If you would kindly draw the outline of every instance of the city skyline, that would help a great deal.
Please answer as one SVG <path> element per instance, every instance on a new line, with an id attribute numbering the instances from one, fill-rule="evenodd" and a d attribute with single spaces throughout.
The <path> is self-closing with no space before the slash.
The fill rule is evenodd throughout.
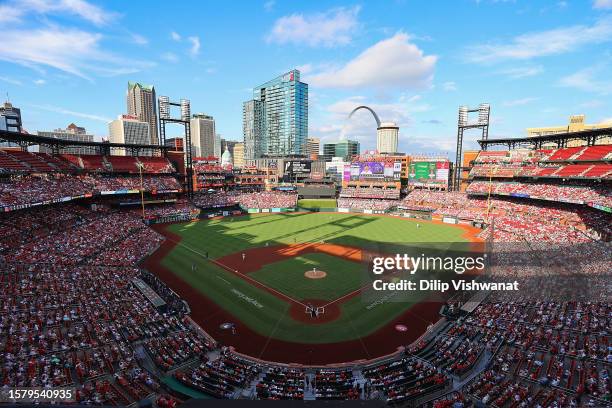
<path id="1" fill-rule="evenodd" d="M 195 30 L 193 8 L 202 3 L 180 8 L 161 3 L 148 10 L 122 2 L 5 1 L 0 6 L 5 40 L 0 47 L 0 91 L 22 110 L 23 126 L 31 133 L 65 127 L 71 121 L 87 128 L 93 135 L 108 137 L 108 122 L 125 112 L 125 87 L 129 80 L 153 85 L 159 94 L 190 98 L 195 111 L 204 111 L 215 117 L 218 132 L 226 139 L 242 140 L 242 103 L 250 97 L 254 85 L 294 68 L 302 70 L 302 80 L 310 85 L 310 111 L 308 137 L 320 138 L 322 143 L 337 141 L 340 136 L 359 141 L 365 151 L 376 146 L 375 125 L 366 112 L 359 112 L 350 122 L 345 119 L 352 108 L 365 103 L 377 111 L 383 121 L 394 121 L 400 126 L 399 151 L 422 152 L 425 145 L 434 145 L 439 152 L 453 152 L 456 134 L 457 106 L 491 103 L 491 137 L 524 136 L 527 128 L 566 124 L 570 115 L 585 114 L 589 124 L 612 120 L 611 74 L 612 3 L 606 0 L 575 2 L 523 2 L 467 1 L 445 4 L 444 11 L 434 4 L 414 4 L 403 1 L 372 3 L 341 2 L 304 4 L 268 1 L 246 3 L 237 14 L 221 2 L 209 2 L 210 24 Z M 235 24 L 229 28 L 226 22 L 230 15 Z"/>

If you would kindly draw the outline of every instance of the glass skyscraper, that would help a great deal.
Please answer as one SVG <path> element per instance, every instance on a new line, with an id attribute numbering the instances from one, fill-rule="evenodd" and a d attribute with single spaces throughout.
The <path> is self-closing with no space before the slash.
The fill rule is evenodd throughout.
<path id="1" fill-rule="evenodd" d="M 308 85 L 300 81 L 300 70 L 292 70 L 253 89 L 253 99 L 243 103 L 243 132 L 245 147 L 245 159 L 253 159 L 262 157 L 263 155 L 274 156 L 305 155 L 308 135 Z"/>

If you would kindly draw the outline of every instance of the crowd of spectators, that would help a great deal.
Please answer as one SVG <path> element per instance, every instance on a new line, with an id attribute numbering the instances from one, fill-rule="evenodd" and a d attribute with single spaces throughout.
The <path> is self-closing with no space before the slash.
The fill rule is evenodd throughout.
<path id="1" fill-rule="evenodd" d="M 293 193 L 279 192 L 273 191 L 269 192 L 265 191 L 255 192 L 231 191 L 225 192 L 205 192 L 197 194 L 193 200 L 194 204 L 201 208 L 218 208 L 239 205 L 244 208 L 256 208 L 260 209 L 283 208 L 294 208 L 297 204 L 297 194 Z"/>
<path id="2" fill-rule="evenodd" d="M 197 390 L 219 398 L 233 398 L 235 393 L 246 386 L 257 377 L 260 372 L 260 367 L 254 363 L 245 361 L 236 357 L 226 349 L 222 349 L 221 354 L 217 359 L 204 361 L 199 366 L 185 370 L 180 370 L 174 373 L 175 378 L 182 383 Z"/>
<path id="3" fill-rule="evenodd" d="M 474 181 L 468 186 L 467 193 L 496 194 L 509 195 L 513 194 L 518 195 L 527 195 L 532 198 L 538 198 L 552 201 L 569 202 L 590 202 L 612 208 L 612 189 L 605 186 L 588 186 L 564 184 L 525 183 L 515 182 L 495 182 L 491 183 L 484 181 Z"/>
<path id="4" fill-rule="evenodd" d="M 340 198 L 351 198 L 374 199 L 396 199 L 396 200 L 400 198 L 400 189 L 396 188 L 386 188 L 384 189 L 380 188 L 364 187 L 343 187 L 340 193 Z"/>
<path id="5" fill-rule="evenodd" d="M 157 375 L 168 373 L 184 385 L 220 398 L 235 398 L 255 380 L 254 395 L 261 399 L 303 399 L 307 389 L 318 399 L 365 399 L 382 397 L 395 404 L 449 391 L 452 380 L 475 372 L 483 361 L 492 358 L 485 371 L 459 390 L 435 402 L 435 407 L 468 407 L 470 398 L 499 406 L 605 406 L 611 399 L 610 379 L 612 311 L 605 279 L 611 268 L 609 246 L 599 239 L 610 229 L 609 215 L 581 207 L 502 198 L 473 198 L 461 193 L 413 191 L 399 205 L 433 210 L 434 214 L 471 218 L 494 217 L 494 228 L 483 231 L 500 244 L 520 242 L 520 246 L 498 247 L 492 257 L 503 262 L 492 270 L 493 277 L 512 277 L 531 287 L 541 298 L 493 295 L 471 312 L 398 358 L 361 369 L 362 379 L 358 381 L 350 370 L 316 370 L 314 377 L 297 368 L 289 369 L 247 361 L 225 348 L 219 350 L 186 316 L 186 304 L 156 276 L 139 270 L 135 265 L 161 243 L 161 236 L 141 222 L 139 209 L 124 211 L 99 203 L 84 205 L 65 203 L 0 214 L 0 386 L 76 386 L 78 403 L 90 404 L 128 405 L 153 395 L 159 407 L 175 407 L 179 401 L 167 394 Z M 75 191 L 91 182 L 106 189 L 133 188 L 134 177 L 60 176 L 39 177 L 29 176 L 0 185 L 0 199 L 14 194 L 18 203 L 22 196 L 18 190 L 3 188 L 20 184 L 29 200 L 49 193 L 42 185 L 61 191 L 64 185 Z M 297 195 L 277 192 L 234 192 L 201 195 L 203 206 L 226 199 L 249 208 L 295 207 Z M 150 216 L 163 216 L 194 211 L 194 205 L 183 198 L 176 203 L 147 207 Z M 399 201 L 340 198 L 338 207 L 383 210 L 388 203 L 397 206 Z M 143 280 L 168 303 L 168 310 L 158 311 L 133 283 L 135 277 Z M 577 294 L 574 274 L 588 277 L 582 299 L 554 298 L 565 290 Z M 148 176 L 147 187 L 164 189 L 177 181 L 171 176 Z M 157 370 L 152 373 L 134 350 L 142 348 Z M 548 287 L 535 277 L 545 276 Z"/>
<path id="6" fill-rule="evenodd" d="M 450 380 L 448 376 L 440 372 L 433 366 L 421 360 L 411 357 L 405 357 L 398 360 L 363 369 L 362 372 L 367 381 L 365 387 L 368 395 L 383 393 L 389 403 L 401 403 L 409 400 L 418 398 L 443 389 L 447 386 Z"/>
<path id="7" fill-rule="evenodd" d="M 355 379 L 351 370 L 318 370 L 315 374 L 314 382 L 315 386 L 315 396 L 317 400 L 356 400 L 361 399 L 362 392 L 362 385 Z"/>
<path id="8" fill-rule="evenodd" d="M 507 198 L 501 197 L 488 199 L 484 197 L 470 197 L 458 192 L 442 192 L 423 190 L 414 190 L 403 199 L 401 207 L 416 209 L 429 210 L 435 215 L 451 217 L 468 220 L 481 220 L 494 223 L 495 228 L 482 234 L 485 239 L 492 230 L 496 241 L 514 241 L 521 240 L 559 242 L 584 242 L 609 236 L 612 231 L 610 224 L 610 216 L 600 211 L 574 205 L 541 202 L 516 198 Z"/>
<path id="9" fill-rule="evenodd" d="M 365 210 L 371 210 L 384 211 L 389 209 L 398 205 L 398 201 L 396 200 L 367 199 L 364 198 L 339 198 L 337 201 L 338 208 L 360 209 Z"/>
<path id="10" fill-rule="evenodd" d="M 304 399 L 305 374 L 303 369 L 293 369 L 281 367 L 269 367 L 263 377 L 256 386 L 256 394 L 258 399 L 263 400 L 300 400 Z"/>
<path id="11" fill-rule="evenodd" d="M 134 190 L 140 191 L 141 185 L 140 177 L 136 176 L 75 175 L 57 173 L 59 174 L 31 175 L 0 179 L 0 208 L 4 207 L 17 206 L 58 200 L 68 197 L 77 197 L 99 193 L 103 191 Z M 175 191 L 181 191 L 182 187 L 175 177 L 168 175 L 148 175 L 143 177 L 143 187 L 146 192 Z"/>
<path id="12" fill-rule="evenodd" d="M 246 193 L 242 192 L 238 193 L 232 193 L 232 194 L 239 204 L 244 208 L 256 208 L 260 209 L 281 208 L 294 208 L 297 204 L 297 194 L 293 193 L 277 192 L 273 191 L 271 192 L 254 192 Z"/>
<path id="13" fill-rule="evenodd" d="M 229 194 L 225 192 L 202 192 L 194 195 L 193 202 L 196 206 L 204 209 L 215 208 L 227 207 L 234 206 L 238 204 L 238 200 L 236 194 Z"/>

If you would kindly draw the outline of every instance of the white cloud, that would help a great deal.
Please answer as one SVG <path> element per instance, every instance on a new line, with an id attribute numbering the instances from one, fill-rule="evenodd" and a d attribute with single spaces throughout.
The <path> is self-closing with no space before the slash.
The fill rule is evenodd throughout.
<path id="1" fill-rule="evenodd" d="M 22 85 L 22 82 L 20 81 L 19 80 L 4 76 L 0 76 L 0 81 L 1 81 L 14 85 L 18 85 L 18 86 Z"/>
<path id="2" fill-rule="evenodd" d="M 455 91 L 457 90 L 456 83 L 452 81 L 447 81 L 442 84 L 442 89 L 445 91 Z"/>
<path id="3" fill-rule="evenodd" d="M 108 12 L 97 6 L 83 0 L 21 0 L 19 1 L 13 0 L 0 7 L 0 22 L 15 21 L 20 21 L 27 13 L 33 13 L 41 15 L 66 13 L 75 15 L 98 26 L 105 25 L 111 22 L 119 16 L 116 13 Z"/>
<path id="4" fill-rule="evenodd" d="M 116 13 L 109 13 L 94 5 L 82 0 L 62 0 L 58 2 L 60 11 L 69 11 L 95 24 L 101 25 L 106 24 L 116 18 Z M 39 3 L 41 0 L 35 0 L 35 3 Z M 47 3 L 55 3 L 50 1 Z"/>
<path id="5" fill-rule="evenodd" d="M 354 33 L 358 25 L 357 16 L 360 10 L 359 5 L 351 8 L 335 8 L 322 13 L 318 13 L 309 15 L 299 14 L 293 14 L 288 16 L 284 16 L 276 20 L 271 31 L 266 38 L 267 42 L 279 44 L 284 44 L 291 43 L 302 46 L 307 45 L 312 47 L 319 46 L 332 47 L 340 45 L 345 45 L 351 42 Z"/>
<path id="6" fill-rule="evenodd" d="M 561 78 L 559 85 L 565 87 L 577 89 L 587 92 L 596 93 L 604 95 L 612 94 L 612 80 L 608 79 L 599 79 L 597 75 L 608 66 L 598 65 L 597 66 L 585 68 L 565 77 Z M 605 78 L 609 78 L 608 70 L 606 70 Z"/>
<path id="7" fill-rule="evenodd" d="M 147 45 L 149 42 L 147 38 L 139 34 L 133 33 L 131 35 L 130 33 L 131 39 L 131 40 L 134 44 L 141 45 Z"/>
<path id="8" fill-rule="evenodd" d="M 598 9 L 612 9 L 612 0 L 595 0 L 593 3 L 593 8 Z"/>
<path id="9" fill-rule="evenodd" d="M 301 74 L 304 75 L 308 74 L 312 72 L 314 68 L 312 64 L 302 64 L 304 65 L 297 66 L 296 69 L 300 71 Z"/>
<path id="10" fill-rule="evenodd" d="M 591 109 L 603 106 L 603 102 L 600 100 L 594 99 L 581 103 L 579 106 L 579 107 L 584 108 Z"/>
<path id="11" fill-rule="evenodd" d="M 186 39 L 191 43 L 191 47 L 189 51 L 190 55 L 195 57 L 199 54 L 200 48 L 200 41 L 199 37 L 195 36 L 191 36 Z"/>
<path id="12" fill-rule="evenodd" d="M 170 34 L 171 39 L 175 41 L 180 41 L 181 39 L 181 35 L 176 32 L 172 31 Z"/>
<path id="13" fill-rule="evenodd" d="M 46 84 L 46 81 L 43 79 L 37 79 L 33 81 L 35 85 L 41 86 L 42 85 Z"/>
<path id="14" fill-rule="evenodd" d="M 0 23 L 18 22 L 21 18 L 24 13 L 22 9 L 15 7 L 15 5 L 7 4 L 0 4 Z"/>
<path id="15" fill-rule="evenodd" d="M 601 121 L 601 123 L 612 123 L 612 117 L 608 118 L 606 118 Z"/>
<path id="16" fill-rule="evenodd" d="M 92 73 L 110 76 L 136 72 L 152 64 L 146 62 L 126 59 L 100 49 L 101 34 L 88 32 L 76 29 L 70 29 L 54 27 L 34 30 L 28 29 L 3 30 L 3 39 L 0 43 L 0 60 L 16 63 L 39 70 L 43 67 L 51 67 L 89 80 Z"/>
<path id="17" fill-rule="evenodd" d="M 508 107 L 522 106 L 538 100 L 540 98 L 534 97 L 524 97 L 526 98 L 522 98 L 503 102 L 503 106 Z"/>
<path id="18" fill-rule="evenodd" d="M 604 43 L 612 41 L 612 17 L 604 17 L 591 26 L 577 25 L 549 30 L 524 34 L 515 37 L 508 43 L 482 44 L 469 47 L 467 51 L 467 60 L 472 62 L 485 63 L 491 63 L 506 60 L 525 60 L 537 57 L 556 55 L 572 51 L 586 45 Z"/>
<path id="19" fill-rule="evenodd" d="M 265 11 L 269 12 L 273 10 L 275 5 L 275 0 L 269 0 L 264 3 L 264 7 Z"/>
<path id="20" fill-rule="evenodd" d="M 162 54 L 161 57 L 164 60 L 173 63 L 175 63 L 179 61 L 179 59 L 177 55 L 171 52 L 169 52 Z"/>
<path id="21" fill-rule="evenodd" d="M 544 71 L 543 67 L 538 65 L 539 66 L 529 66 L 510 68 L 502 70 L 499 73 L 506 76 L 511 79 L 519 79 L 538 75 Z"/>
<path id="22" fill-rule="evenodd" d="M 107 123 L 113 120 L 113 119 L 106 117 L 94 114 L 83 113 L 70 110 L 58 106 L 48 105 L 37 105 L 29 105 L 35 108 L 61 114 L 97 121 Z"/>
<path id="23" fill-rule="evenodd" d="M 387 88 L 395 90 L 403 90 L 403 88 L 423 88 L 429 86 L 432 80 L 437 57 L 433 55 L 424 55 L 423 51 L 409 41 L 409 36 L 404 33 L 398 33 L 392 37 L 381 41 L 375 44 L 350 61 L 340 68 L 326 70 L 309 76 L 307 81 L 314 86 L 334 88 L 363 88 L 367 87 L 380 88 Z"/>

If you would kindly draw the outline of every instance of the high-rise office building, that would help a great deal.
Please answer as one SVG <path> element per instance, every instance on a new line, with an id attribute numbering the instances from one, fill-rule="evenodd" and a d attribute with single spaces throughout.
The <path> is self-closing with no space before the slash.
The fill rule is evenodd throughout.
<path id="1" fill-rule="evenodd" d="M 244 157 L 247 158 L 252 159 L 260 157 L 267 152 L 266 143 L 263 130 L 264 126 L 263 121 L 263 105 L 261 101 L 253 100 L 243 103 L 243 129 L 244 151 Z"/>
<path id="2" fill-rule="evenodd" d="M 109 140 L 111 143 L 134 144 L 150 144 L 151 139 L 150 134 L 150 127 L 149 123 L 140 120 L 136 117 L 131 115 L 120 115 L 118 119 L 114 120 L 109 123 Z M 125 149 L 118 149 L 117 155 L 126 155 Z M 151 152 L 143 152 L 142 155 L 151 154 Z"/>
<path id="3" fill-rule="evenodd" d="M 306 151 L 306 155 L 310 158 L 315 159 L 320 155 L 320 139 L 318 138 L 308 138 L 307 141 Z"/>
<path id="4" fill-rule="evenodd" d="M 21 133 L 23 129 L 22 128 L 22 124 L 21 113 L 20 109 L 13 106 L 9 101 L 5 101 L 4 105 L 0 105 L 0 130 Z M 20 146 L 16 143 L 10 142 L 0 142 L 0 147 L 16 147 Z"/>
<path id="5" fill-rule="evenodd" d="M 342 140 L 332 143 L 325 143 L 323 147 L 323 156 L 326 161 L 330 161 L 334 157 L 339 157 L 349 162 L 352 157 L 360 154 L 360 143 L 356 141 L 346 140 Z"/>
<path id="6" fill-rule="evenodd" d="M 128 115 L 134 116 L 141 121 L 149 123 L 149 141 L 145 144 L 159 144 L 158 131 L 155 90 L 153 86 L 130 81 L 128 83 L 128 87 L 126 95 L 127 103 L 127 111 Z"/>
<path id="7" fill-rule="evenodd" d="M 217 145 L 215 127 L 215 122 L 213 117 L 202 113 L 193 114 L 190 121 L 191 137 L 193 148 L 192 154 L 198 157 L 208 157 L 212 156 L 219 157 L 220 153 L 217 156 Z"/>
<path id="8" fill-rule="evenodd" d="M 219 159 L 221 158 L 222 152 L 221 136 L 220 134 L 216 134 L 215 137 L 214 152 L 214 156 L 218 158 Z"/>
<path id="9" fill-rule="evenodd" d="M 398 137 L 399 127 L 395 123 L 391 122 L 383 122 L 377 129 L 377 151 L 380 153 L 398 153 Z"/>
<path id="10" fill-rule="evenodd" d="M 253 99 L 243 104 L 243 132 L 245 147 L 245 159 L 255 159 L 264 155 L 273 156 L 304 155 L 308 133 L 308 85 L 300 81 L 300 70 L 292 70 L 253 89 Z"/>
<path id="11" fill-rule="evenodd" d="M 5 102 L 0 108 L 0 130 L 3 130 L 13 132 L 22 132 L 22 126 L 21 113 L 20 109 L 13 106 L 9 101 L 5 101 Z"/>
<path id="12" fill-rule="evenodd" d="M 37 131 L 38 136 L 48 137 L 71 141 L 75 141 L 94 142 L 94 136 L 87 133 L 85 128 L 77 126 L 73 122 L 64 129 L 56 129 L 52 131 Z M 77 155 L 85 155 L 96 154 L 95 148 L 90 146 L 78 146 L 76 147 L 65 147 L 60 149 L 61 153 Z M 43 153 L 51 153 L 51 149 L 47 146 L 40 145 L 39 151 Z"/>
<path id="13" fill-rule="evenodd" d="M 244 154 L 245 144 L 243 143 L 238 143 L 234 145 L 233 154 L 233 164 L 235 168 L 240 168 L 244 167 Z"/>

